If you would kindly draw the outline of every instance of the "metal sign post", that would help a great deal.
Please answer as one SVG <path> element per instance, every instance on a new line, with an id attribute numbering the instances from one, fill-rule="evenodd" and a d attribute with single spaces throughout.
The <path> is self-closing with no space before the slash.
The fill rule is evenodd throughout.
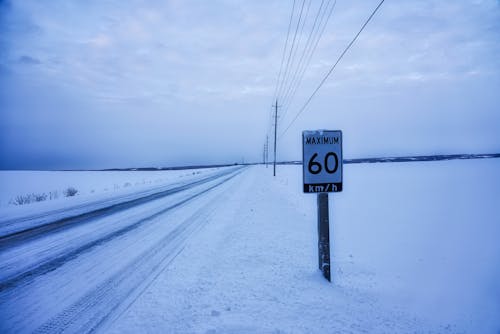
<path id="1" fill-rule="evenodd" d="M 338 130 L 334 131 L 322 130 L 316 131 L 303 131 L 303 191 L 306 193 L 318 193 L 317 197 L 318 215 L 318 261 L 319 268 L 327 280 L 331 282 L 330 257 L 329 218 L 328 196 L 328 192 L 338 192 L 342 191 L 342 172 L 343 168 L 342 149 L 342 132 Z"/>
<path id="2" fill-rule="evenodd" d="M 329 226 L 329 214 L 328 197 L 328 193 L 319 193 L 317 196 L 318 218 L 318 252 L 319 268 L 322 272 L 324 277 L 329 281 L 331 281 L 330 264 L 330 249 Z"/>

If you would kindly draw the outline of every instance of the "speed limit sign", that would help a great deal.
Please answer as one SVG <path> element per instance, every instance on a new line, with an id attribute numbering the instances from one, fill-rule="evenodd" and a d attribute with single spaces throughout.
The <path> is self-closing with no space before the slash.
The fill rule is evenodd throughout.
<path id="1" fill-rule="evenodd" d="M 339 129 L 334 131 L 328 130 L 319 130 L 315 131 L 303 131 L 303 192 L 308 193 L 337 192 L 342 191 L 342 133 Z"/>

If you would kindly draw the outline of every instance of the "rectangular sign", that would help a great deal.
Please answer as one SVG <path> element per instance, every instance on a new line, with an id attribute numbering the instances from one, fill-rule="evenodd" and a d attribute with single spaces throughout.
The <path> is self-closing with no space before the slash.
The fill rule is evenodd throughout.
<path id="1" fill-rule="evenodd" d="M 318 130 L 316 131 L 303 131 L 303 192 L 308 193 L 335 192 L 342 192 L 342 172 L 343 168 L 342 147 L 342 132 L 339 130 Z"/>

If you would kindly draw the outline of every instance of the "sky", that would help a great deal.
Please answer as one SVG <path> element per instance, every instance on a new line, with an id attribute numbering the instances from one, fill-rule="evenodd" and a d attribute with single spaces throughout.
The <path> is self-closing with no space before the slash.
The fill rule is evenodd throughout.
<path id="1" fill-rule="evenodd" d="M 322 2 L 317 0 L 263 1 L 198 0 L 140 1 L 0 0 L 0 169 L 87 169 L 212 164 L 261 161 L 266 136 L 273 136 L 271 116 L 282 61 L 289 27 L 291 41 L 297 26 L 296 58 L 291 57 L 289 73 L 293 73 Z M 301 134 L 303 130 L 327 129 L 343 131 L 344 158 L 431 154 L 482 153 L 500 153 L 500 2 L 496 0 L 446 1 L 434 0 L 412 1 L 385 1 L 363 32 L 294 123 L 293 119 L 380 1 L 324 0 L 333 10 L 293 100 L 278 95 L 278 160 L 301 160 Z M 304 13 L 298 22 L 300 7 Z"/>

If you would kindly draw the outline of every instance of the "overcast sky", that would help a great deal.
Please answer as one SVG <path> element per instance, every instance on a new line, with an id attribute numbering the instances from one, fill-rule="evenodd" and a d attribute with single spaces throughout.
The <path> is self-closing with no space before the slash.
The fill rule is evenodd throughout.
<path id="1" fill-rule="evenodd" d="M 43 169 L 135 167 L 260 161 L 266 136 L 270 129 L 270 113 L 284 47 L 293 1 L 201 1 L 106 1 L 34 0 L 12 1 L 0 0 L 0 144 L 2 169 Z M 500 4 L 498 0 L 450 1 L 434 0 L 412 1 L 386 1 L 309 105 L 287 132 L 283 131 L 379 2 L 375 0 L 356 1 L 338 0 L 295 97 L 288 108 L 279 108 L 278 141 L 278 160 L 301 159 L 301 130 L 324 129 L 342 129 L 344 136 L 344 158 L 375 156 L 445 153 L 483 153 L 500 152 Z M 303 15 L 309 10 L 302 33 L 297 35 L 297 43 L 305 43 L 321 0 L 305 0 Z M 296 0 L 296 19 L 303 0 Z"/>

